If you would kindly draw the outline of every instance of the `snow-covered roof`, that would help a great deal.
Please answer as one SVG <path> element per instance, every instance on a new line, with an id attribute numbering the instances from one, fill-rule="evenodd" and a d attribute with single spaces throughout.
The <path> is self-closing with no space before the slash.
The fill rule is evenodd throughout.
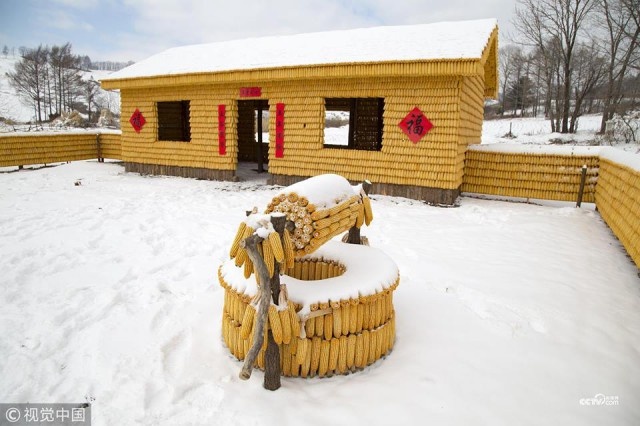
<path id="1" fill-rule="evenodd" d="M 386 26 L 358 29 L 245 39 L 179 47 L 164 51 L 112 74 L 101 81 L 109 81 L 147 77 L 204 73 L 211 73 L 302 66 L 409 61 L 480 59 L 497 24 L 495 19 L 478 20 L 401 26 Z"/>

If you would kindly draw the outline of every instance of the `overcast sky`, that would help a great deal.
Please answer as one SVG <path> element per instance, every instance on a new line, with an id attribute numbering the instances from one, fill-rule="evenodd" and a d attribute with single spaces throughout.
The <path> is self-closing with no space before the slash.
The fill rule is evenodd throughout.
<path id="1" fill-rule="evenodd" d="M 0 0 L 0 48 L 5 45 L 11 47 L 61 44 L 71 41 L 74 53 L 90 56 L 92 60 L 137 61 L 171 47 L 267 35 L 289 34 L 388 25 L 398 25 L 487 18 L 498 18 L 501 41 L 503 45 L 512 31 L 511 20 L 514 12 L 515 0 L 376 0 L 365 1 L 331 0 L 61 0 Z"/>

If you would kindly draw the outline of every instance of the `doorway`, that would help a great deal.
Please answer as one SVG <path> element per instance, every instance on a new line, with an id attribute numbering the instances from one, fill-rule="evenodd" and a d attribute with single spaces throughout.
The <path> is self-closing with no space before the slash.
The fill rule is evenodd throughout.
<path id="1" fill-rule="evenodd" d="M 268 100 L 238 100 L 238 122 L 237 126 L 238 142 L 238 167 L 240 167 L 240 163 L 253 163 L 251 166 L 256 172 L 261 173 L 267 171 L 269 145 L 269 135 L 268 131 L 269 119 L 269 105 Z"/>

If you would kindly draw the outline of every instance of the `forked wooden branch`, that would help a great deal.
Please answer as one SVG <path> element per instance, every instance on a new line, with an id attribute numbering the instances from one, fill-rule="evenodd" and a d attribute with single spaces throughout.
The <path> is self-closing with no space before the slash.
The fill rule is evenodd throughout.
<path id="1" fill-rule="evenodd" d="M 262 346 L 264 337 L 264 330 L 266 323 L 271 296 L 270 279 L 268 271 L 264 261 L 258 250 L 257 246 L 264 240 L 255 233 L 240 243 L 247 253 L 253 264 L 259 280 L 258 305 L 256 322 L 252 345 L 246 357 L 242 368 L 239 375 L 240 379 L 247 380 L 250 378 L 256 358 Z"/>

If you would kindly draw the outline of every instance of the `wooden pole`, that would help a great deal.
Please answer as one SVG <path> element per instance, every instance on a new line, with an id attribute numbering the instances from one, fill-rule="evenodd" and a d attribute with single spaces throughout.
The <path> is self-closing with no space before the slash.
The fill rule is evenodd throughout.
<path id="1" fill-rule="evenodd" d="M 361 238 L 360 228 L 359 228 L 354 225 L 349 229 L 347 238 L 346 242 L 350 244 L 358 244 L 358 245 L 362 243 Z M 362 182 L 362 188 L 364 192 L 368 195 L 372 185 L 370 181 L 366 180 Z"/>
<path id="2" fill-rule="evenodd" d="M 581 206 L 585 184 L 586 179 L 587 165 L 583 165 L 581 173 L 581 178 L 578 196 L 576 207 L 578 208 L 581 207 Z"/>
<path id="3" fill-rule="evenodd" d="M 267 346 L 265 354 L 265 371 L 263 387 L 269 390 L 277 390 L 281 385 L 281 381 L 280 350 L 273 337 L 272 331 L 269 329 Z M 272 300 L 274 304 L 278 304 L 280 295 L 280 266 L 278 262 L 275 262 L 273 275 L 270 279 L 270 288 Z M 285 228 L 286 220 L 286 215 L 271 215 L 271 223 L 281 239 Z"/>
<path id="4" fill-rule="evenodd" d="M 262 106 L 261 101 L 258 101 L 257 114 L 257 140 L 258 144 L 257 149 L 258 156 L 257 161 L 258 173 L 264 173 L 263 158 L 263 146 L 262 123 Z"/>
<path id="5" fill-rule="evenodd" d="M 96 134 L 96 145 L 98 162 L 104 162 L 104 158 L 102 156 L 102 148 L 101 146 L 100 133 Z"/>

